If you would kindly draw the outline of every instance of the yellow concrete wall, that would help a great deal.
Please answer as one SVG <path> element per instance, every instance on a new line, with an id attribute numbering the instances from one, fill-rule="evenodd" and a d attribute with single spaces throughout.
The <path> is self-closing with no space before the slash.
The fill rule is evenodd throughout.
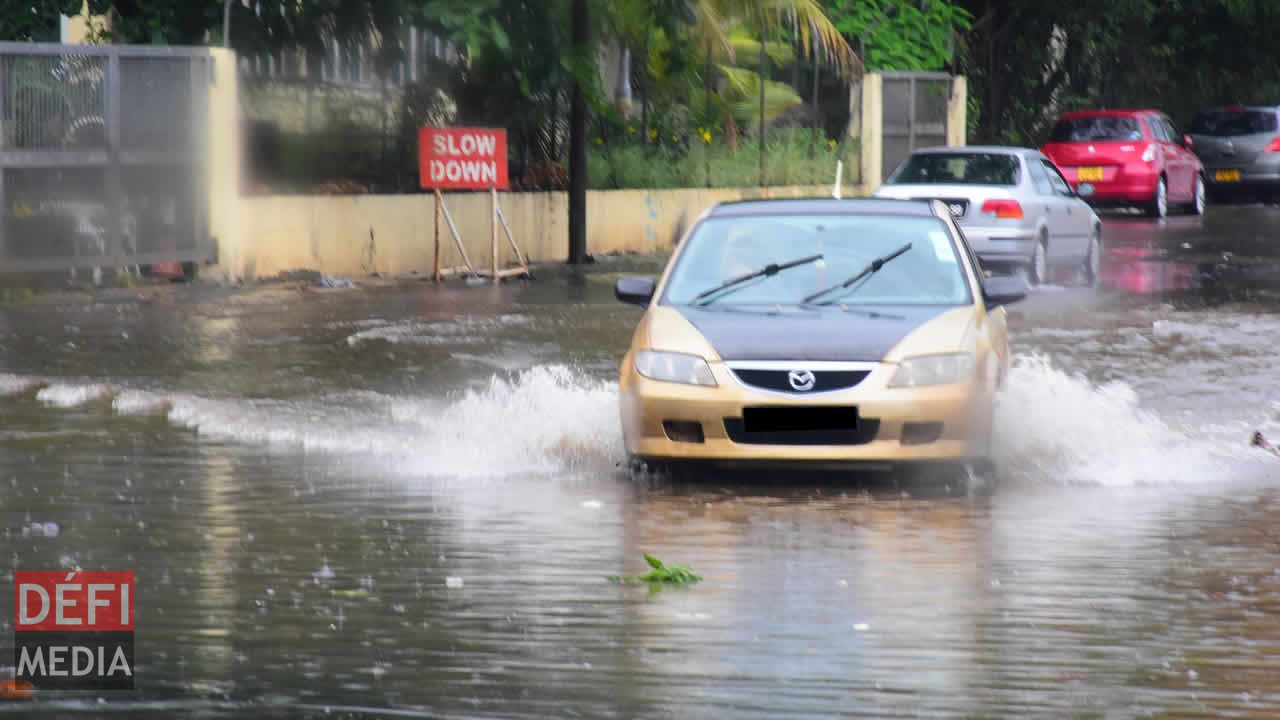
<path id="1" fill-rule="evenodd" d="M 219 236 L 220 269 L 236 278 L 267 278 L 289 270 L 309 269 L 336 275 L 430 273 L 432 266 L 433 196 L 421 195 L 349 196 L 271 196 L 243 198 L 240 203 L 240 241 L 234 245 Z M 781 197 L 829 196 L 830 187 L 788 187 L 774 188 L 592 191 L 587 199 L 588 247 L 590 254 L 662 252 L 670 249 L 678 237 L 704 210 L 717 202 L 762 196 Z M 502 193 L 499 200 L 521 250 L 533 261 L 561 261 L 568 255 L 567 200 L 566 193 Z M 480 269 L 490 267 L 490 197 L 484 193 L 457 193 L 444 196 L 472 262 Z M 442 219 L 442 266 L 459 265 L 460 256 Z M 501 237 L 500 262 L 507 267 L 515 257 Z M 860 195 L 860 188 L 846 188 L 845 196 Z"/>

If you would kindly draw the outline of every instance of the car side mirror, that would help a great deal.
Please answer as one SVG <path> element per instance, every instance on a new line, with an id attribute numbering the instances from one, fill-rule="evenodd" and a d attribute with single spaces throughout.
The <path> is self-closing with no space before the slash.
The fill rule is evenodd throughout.
<path id="1" fill-rule="evenodd" d="M 631 276 L 619 278 L 615 286 L 615 296 L 619 301 L 645 307 L 649 306 L 655 291 L 655 283 L 652 278 Z"/>
<path id="2" fill-rule="evenodd" d="M 1080 183 L 1075 194 L 1082 198 L 1086 198 L 1092 196 L 1095 190 L 1094 186 L 1090 183 Z"/>
<path id="3" fill-rule="evenodd" d="M 1193 140 L 1190 135 L 1184 135 L 1182 139 L 1182 143 L 1185 148 L 1190 149 L 1193 147 Z"/>
<path id="4" fill-rule="evenodd" d="M 990 308 L 1009 304 L 1023 300 L 1027 295 L 1030 288 L 1025 278 L 1019 274 L 988 277 L 982 281 L 983 299 Z"/>

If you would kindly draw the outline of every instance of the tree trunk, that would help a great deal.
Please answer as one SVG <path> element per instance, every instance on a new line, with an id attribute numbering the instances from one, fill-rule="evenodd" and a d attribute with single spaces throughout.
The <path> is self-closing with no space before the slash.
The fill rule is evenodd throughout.
<path id="1" fill-rule="evenodd" d="M 703 77 L 704 91 L 704 121 L 707 125 L 708 133 L 712 124 L 712 102 L 711 98 L 712 86 L 711 74 L 712 70 L 712 45 L 709 39 L 706 48 Z M 704 166 L 706 187 L 710 188 L 712 184 L 711 177 L 711 162 L 710 158 L 711 152 L 710 143 L 705 143 L 704 148 Z"/>
<path id="2" fill-rule="evenodd" d="M 647 153 L 649 144 L 648 136 L 649 122 L 649 93 L 650 87 L 649 64 L 649 33 L 647 29 L 643 44 L 641 61 L 642 65 L 641 74 L 642 81 L 641 86 L 642 119 L 641 138 Z"/>
<path id="3" fill-rule="evenodd" d="M 572 265 L 584 264 L 588 261 L 586 228 L 587 160 L 587 122 L 585 100 L 579 79 L 575 77 L 572 82 L 570 120 L 570 155 L 568 207 L 569 254 L 568 261 Z M 574 49 L 578 52 L 589 52 L 588 41 L 588 9 L 587 0 L 573 0 L 571 38 Z"/>
<path id="4" fill-rule="evenodd" d="M 759 96 L 759 186 L 765 186 L 766 162 L 766 150 L 765 103 L 766 97 L 765 90 L 768 74 L 768 58 L 766 50 L 766 35 L 762 29 L 760 37 L 761 44 L 759 62 L 759 83 L 760 87 Z"/>

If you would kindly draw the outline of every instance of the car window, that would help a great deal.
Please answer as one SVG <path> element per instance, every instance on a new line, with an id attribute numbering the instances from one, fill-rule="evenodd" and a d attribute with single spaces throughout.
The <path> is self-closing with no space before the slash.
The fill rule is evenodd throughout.
<path id="1" fill-rule="evenodd" d="M 1142 133 L 1136 118 L 1121 116 L 1086 116 L 1061 119 L 1051 133 L 1051 142 L 1134 141 L 1142 139 Z"/>
<path id="2" fill-rule="evenodd" d="M 959 258 L 950 230 L 941 219 L 931 216 L 801 214 L 797 215 L 712 217 L 699 224 L 690 236 L 671 273 L 663 299 L 667 304 L 691 304 L 698 294 L 725 281 L 767 266 L 821 253 L 823 261 L 796 267 L 757 279 L 716 301 L 716 305 L 796 304 L 805 296 L 850 278 L 875 259 L 888 255 L 910 242 L 912 248 L 866 279 L 855 292 L 830 296 L 848 304 L 867 303 L 916 305 L 939 304 L 950 305 L 972 303 L 966 272 Z"/>
<path id="3" fill-rule="evenodd" d="M 1154 139 L 1165 142 L 1172 141 L 1167 134 L 1166 129 L 1157 117 L 1147 117 L 1146 122 Z"/>
<path id="4" fill-rule="evenodd" d="M 1019 162 L 1015 156 L 995 153 L 919 153 L 911 156 L 886 180 L 886 184 L 964 184 L 1014 186 L 1020 182 Z"/>
<path id="5" fill-rule="evenodd" d="M 1177 143 L 1181 141 L 1182 135 L 1170 118 L 1166 116 L 1161 116 L 1160 120 L 1165 129 L 1169 142 Z"/>
<path id="6" fill-rule="evenodd" d="M 1195 115 L 1190 127 L 1190 132 L 1194 134 L 1222 137 L 1227 137 L 1266 133 L 1275 133 L 1279 128 L 1276 113 L 1272 111 L 1240 110 L 1216 110 Z"/>
<path id="7" fill-rule="evenodd" d="M 1070 196 L 1073 194 L 1069 184 L 1054 165 L 1050 161 L 1042 160 L 1041 165 L 1048 178 L 1049 182 L 1053 188 L 1054 193 L 1064 196 Z"/>
<path id="8" fill-rule="evenodd" d="M 1028 161 L 1028 173 L 1037 192 L 1042 195 L 1053 195 L 1055 191 L 1044 166 L 1042 165 L 1042 161 Z"/>

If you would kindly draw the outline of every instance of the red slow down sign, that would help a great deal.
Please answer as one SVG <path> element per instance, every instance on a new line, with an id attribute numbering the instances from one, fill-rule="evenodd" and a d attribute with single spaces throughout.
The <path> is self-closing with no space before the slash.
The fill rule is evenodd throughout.
<path id="1" fill-rule="evenodd" d="M 506 189 L 508 185 L 507 150 L 507 137 L 505 129 L 467 128 L 443 128 L 421 127 L 419 135 L 420 184 L 422 188 L 447 190 L 452 189 Z"/>

